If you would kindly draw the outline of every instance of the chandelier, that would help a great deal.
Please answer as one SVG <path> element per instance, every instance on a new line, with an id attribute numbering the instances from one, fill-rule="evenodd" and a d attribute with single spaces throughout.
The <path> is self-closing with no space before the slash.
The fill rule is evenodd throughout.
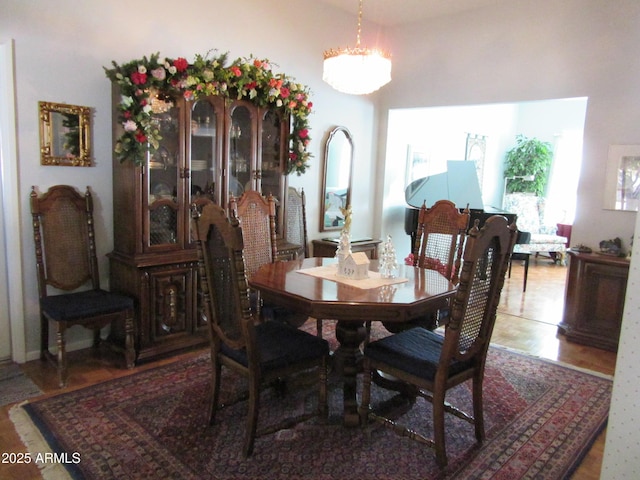
<path id="1" fill-rule="evenodd" d="M 391 80 L 391 54 L 385 51 L 360 47 L 362 11 L 363 0 L 359 0 L 358 23 L 357 29 L 356 46 L 352 48 L 331 49 L 324 52 L 323 80 L 340 92 L 359 95 L 373 93 Z"/>

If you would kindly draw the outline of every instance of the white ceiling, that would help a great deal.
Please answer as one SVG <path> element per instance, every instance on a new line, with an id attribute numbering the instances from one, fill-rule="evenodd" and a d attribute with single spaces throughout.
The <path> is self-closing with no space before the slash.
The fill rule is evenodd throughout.
<path id="1" fill-rule="evenodd" d="M 363 18 L 384 26 L 391 26 L 418 21 L 430 18 L 472 10 L 507 1 L 510 0 L 363 0 Z M 359 0 L 319 0 L 323 2 L 329 4 L 357 16 Z"/>

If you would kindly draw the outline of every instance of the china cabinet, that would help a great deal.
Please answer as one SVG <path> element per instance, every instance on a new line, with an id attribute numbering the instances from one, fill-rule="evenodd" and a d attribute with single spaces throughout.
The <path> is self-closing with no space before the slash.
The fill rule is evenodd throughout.
<path id="1" fill-rule="evenodd" d="M 113 158 L 114 250 L 110 255 L 110 288 L 128 294 L 136 298 L 136 347 L 138 360 L 144 360 L 206 343 L 208 339 L 204 322 L 199 312 L 197 277 L 197 256 L 194 242 L 190 234 L 191 205 L 213 202 L 226 208 L 230 195 L 240 196 L 247 189 L 258 190 L 265 195 L 272 194 L 283 210 L 286 187 L 284 165 L 288 149 L 289 119 L 280 109 L 261 108 L 245 100 L 232 101 L 218 96 L 212 96 L 190 101 L 178 98 L 153 103 L 152 121 L 162 137 L 158 147 L 141 166 Z M 117 110 L 120 94 L 115 84 L 113 94 L 114 116 L 114 140 L 120 136 L 123 127 L 118 120 Z M 283 214 L 278 211 L 278 226 L 281 233 Z"/>

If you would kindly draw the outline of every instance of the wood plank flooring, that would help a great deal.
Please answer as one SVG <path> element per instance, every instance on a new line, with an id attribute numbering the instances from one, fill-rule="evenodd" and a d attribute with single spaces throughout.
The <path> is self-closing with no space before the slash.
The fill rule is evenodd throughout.
<path id="1" fill-rule="evenodd" d="M 613 375 L 615 368 L 615 353 L 567 342 L 563 336 L 557 334 L 556 325 L 562 317 L 566 267 L 554 264 L 547 258 L 532 258 L 529 270 L 527 291 L 522 293 L 523 275 L 523 266 L 514 262 L 511 278 L 506 280 L 492 342 L 545 358 L 556 360 L 575 366 Z M 70 353 L 69 390 L 83 387 L 125 375 L 131 372 L 120 368 L 121 360 L 108 352 L 102 351 L 96 356 L 88 350 Z M 599 480 L 606 435 L 603 431 L 572 478 L 583 480 Z M 53 368 L 38 360 L 24 364 L 22 368 L 47 396 L 59 393 Z M 17 453 L 26 451 L 8 416 L 10 406 L 0 407 L 0 452 Z M 42 479 L 36 465 L 12 465 L 0 463 L 0 478 L 27 480 Z M 174 361 L 176 357 L 137 367 L 131 371 L 138 371 Z M 181 356 L 195 355 L 194 351 Z"/>

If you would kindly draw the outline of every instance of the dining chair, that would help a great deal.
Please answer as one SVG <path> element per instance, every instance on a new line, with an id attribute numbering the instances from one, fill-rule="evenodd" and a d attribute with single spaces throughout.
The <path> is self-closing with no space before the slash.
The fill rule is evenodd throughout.
<path id="1" fill-rule="evenodd" d="M 444 328 L 444 334 L 418 326 L 370 343 L 364 348 L 362 404 L 360 410 L 361 421 L 364 425 L 370 420 L 380 422 L 401 434 L 435 449 L 437 463 L 443 468 L 447 463 L 445 443 L 445 411 L 474 424 L 476 438 L 480 443 L 485 437 L 483 410 L 483 382 L 487 352 L 496 317 L 496 313 L 510 256 L 517 234 L 515 225 L 509 225 L 505 217 L 495 215 L 488 219 L 482 229 L 478 229 L 478 220 L 470 231 L 464 251 L 460 281 L 452 303 L 451 317 Z M 381 373 L 415 386 L 414 394 L 427 400 L 432 404 L 433 420 L 425 420 L 424 425 L 433 422 L 433 439 L 375 412 L 371 405 L 372 375 Z M 473 416 L 445 402 L 446 391 L 468 380 L 472 380 Z"/>
<path id="2" fill-rule="evenodd" d="M 328 342 L 315 336 L 280 322 L 258 322 L 250 308 L 249 289 L 245 269 L 243 233 L 237 218 L 228 217 L 223 209 L 216 205 L 210 204 L 203 207 L 201 213 L 193 209 L 192 235 L 196 239 L 199 269 L 199 286 L 203 302 L 203 314 L 209 327 L 212 369 L 209 411 L 209 424 L 214 423 L 219 401 L 222 366 L 247 378 L 249 395 L 245 434 L 242 451 L 245 457 L 252 454 L 256 437 L 284 428 L 290 427 L 292 422 L 302 421 L 316 415 L 327 418 L 327 363 L 329 355 Z M 257 431 L 260 397 L 260 387 L 283 378 L 313 368 L 318 372 L 319 399 L 317 412 L 306 414 L 264 431 Z"/>
<path id="3" fill-rule="evenodd" d="M 34 238 L 39 298 L 41 338 L 41 359 L 49 361 L 57 367 L 59 387 L 66 386 L 68 373 L 65 334 L 70 327 L 80 325 L 94 331 L 93 347 L 97 348 L 101 341 L 101 329 L 109 325 L 124 331 L 124 346 L 118 349 L 123 351 L 127 368 L 132 368 L 135 362 L 134 339 L 134 300 L 127 296 L 107 291 L 101 288 L 96 251 L 92 196 L 88 186 L 85 195 L 80 194 L 73 186 L 57 185 L 52 187 L 45 193 L 39 196 L 34 185 L 30 195 L 30 202 Z M 54 323 L 57 352 L 55 356 L 49 350 L 49 326 Z"/>
<path id="4" fill-rule="evenodd" d="M 277 255 L 276 232 L 276 209 L 274 196 L 270 195 L 266 198 L 257 191 L 253 190 L 246 190 L 239 199 L 231 195 L 229 202 L 229 215 L 237 219 L 241 223 L 244 246 L 245 272 L 249 279 L 262 265 L 276 261 Z M 262 313 L 262 303 L 259 292 L 251 290 L 251 306 L 261 319 Z"/>
<path id="5" fill-rule="evenodd" d="M 462 253 L 469 225 L 470 213 L 468 207 L 461 213 L 454 203 L 448 200 L 438 200 L 428 209 L 424 201 L 419 211 L 415 241 L 412 252 L 414 266 L 438 271 L 454 284 L 458 284 Z M 417 325 L 421 325 L 434 330 L 440 323 L 446 323 L 449 313 L 449 299 L 444 299 L 441 304 L 435 306 L 432 314 L 405 324 L 385 324 L 385 328 L 394 333 Z M 370 322 L 365 325 L 370 332 Z"/>
<path id="6" fill-rule="evenodd" d="M 276 209 L 274 196 L 270 195 L 265 199 L 257 190 L 246 190 L 239 199 L 231 195 L 229 202 L 229 213 L 240 221 L 242 227 L 246 273 L 249 279 L 264 264 L 274 262 L 277 256 L 276 235 Z"/>
<path id="7" fill-rule="evenodd" d="M 290 243 L 303 246 L 301 251 L 305 258 L 309 256 L 308 247 L 307 227 L 306 216 L 306 202 L 304 189 L 298 190 L 293 187 L 288 187 L 287 192 L 286 206 L 285 231 L 285 240 Z"/>

